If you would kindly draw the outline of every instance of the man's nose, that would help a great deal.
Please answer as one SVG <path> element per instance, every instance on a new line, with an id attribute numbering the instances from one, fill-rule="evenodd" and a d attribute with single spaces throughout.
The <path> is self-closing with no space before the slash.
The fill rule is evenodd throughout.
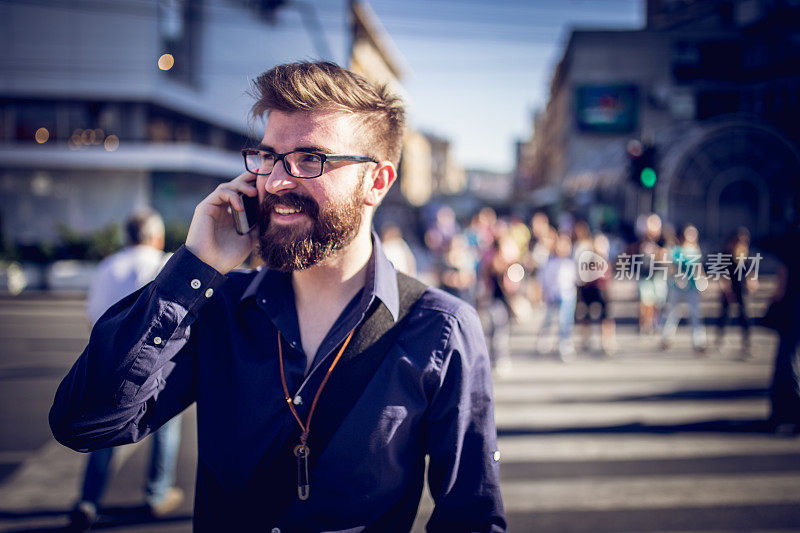
<path id="1" fill-rule="evenodd" d="M 278 194 L 282 192 L 296 188 L 297 185 L 295 179 L 287 173 L 282 160 L 275 164 L 272 172 L 269 175 L 265 176 L 264 187 L 265 191 L 272 194 Z"/>

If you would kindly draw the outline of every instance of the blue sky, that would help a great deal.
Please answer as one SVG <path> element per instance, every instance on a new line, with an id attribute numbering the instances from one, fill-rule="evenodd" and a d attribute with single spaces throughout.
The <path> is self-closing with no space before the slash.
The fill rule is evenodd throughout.
<path id="1" fill-rule="evenodd" d="M 625 29 L 642 28 L 644 21 L 644 0 L 628 0 L 369 0 L 373 8 L 407 64 L 411 74 L 403 81 L 410 98 L 409 107 L 411 124 L 420 130 L 434 133 L 451 140 L 457 160 L 466 167 L 505 171 L 514 170 L 514 141 L 531 135 L 533 111 L 546 103 L 551 76 L 572 27 L 589 28 L 605 27 Z"/>

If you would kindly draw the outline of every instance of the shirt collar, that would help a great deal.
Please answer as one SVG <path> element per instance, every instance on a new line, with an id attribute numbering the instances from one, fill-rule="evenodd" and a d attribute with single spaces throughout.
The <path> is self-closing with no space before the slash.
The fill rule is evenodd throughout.
<path id="1" fill-rule="evenodd" d="M 372 282 L 372 290 L 374 294 L 386 307 L 390 312 L 394 320 L 397 321 L 399 310 L 399 293 L 397 281 L 397 273 L 393 265 L 386 256 L 383 251 L 381 242 L 377 234 L 373 231 L 372 235 L 373 245 L 373 253 L 370 259 L 370 266 L 367 273 L 367 288 Z"/>
<path id="2" fill-rule="evenodd" d="M 399 292 L 397 282 L 397 274 L 393 265 L 384 254 L 381 241 L 374 230 L 372 234 L 373 252 L 368 262 L 365 289 L 362 295 L 362 300 L 367 308 L 375 298 L 381 300 L 396 322 L 399 312 Z M 242 295 L 240 301 L 254 297 L 274 301 L 277 297 L 281 299 L 292 296 L 290 308 L 294 309 L 293 294 L 291 287 L 290 274 L 264 268 L 260 268 L 255 276 Z"/>

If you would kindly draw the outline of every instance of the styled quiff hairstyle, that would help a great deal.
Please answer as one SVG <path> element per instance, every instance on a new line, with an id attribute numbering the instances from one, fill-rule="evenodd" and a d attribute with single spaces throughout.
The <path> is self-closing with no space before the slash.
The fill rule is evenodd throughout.
<path id="1" fill-rule="evenodd" d="M 402 101 L 388 90 L 386 86 L 372 84 L 361 76 L 334 63 L 333 62 L 296 62 L 276 66 L 257 77 L 253 82 L 252 94 L 257 99 L 251 110 L 254 117 L 260 117 L 274 110 L 285 112 L 308 112 L 324 110 L 331 110 L 354 114 L 360 121 L 362 137 L 366 142 L 364 148 L 369 151 L 368 155 L 380 161 L 387 160 L 398 166 L 401 152 L 405 113 Z"/>

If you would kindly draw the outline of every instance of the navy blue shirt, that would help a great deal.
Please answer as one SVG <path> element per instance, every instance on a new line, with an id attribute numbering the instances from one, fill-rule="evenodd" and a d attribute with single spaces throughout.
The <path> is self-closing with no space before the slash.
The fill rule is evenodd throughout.
<path id="1" fill-rule="evenodd" d="M 59 387 L 49 416 L 54 438 L 74 450 L 85 451 L 139 441 L 192 403 L 197 402 L 198 454 L 194 528 L 199 531 L 227 529 L 270 531 L 274 526 L 285 531 L 407 531 L 414 521 L 423 484 L 426 454 L 428 458 L 428 483 L 436 506 L 427 527 L 431 531 L 504 531 L 506 527 L 498 479 L 498 459 L 489 358 L 478 318 L 473 308 L 438 289 L 428 288 L 411 310 L 395 342 L 319 456 L 315 456 L 310 473 L 310 499 L 298 500 L 296 483 L 278 474 L 278 470 L 296 469 L 295 458 L 284 452 L 286 442 L 294 443 L 300 430 L 286 403 L 280 377 L 276 342 L 281 334 L 287 386 L 303 421 L 329 364 L 350 331 L 360 325 L 372 305 L 384 306 L 396 321 L 399 305 L 397 275 L 375 236 L 365 286 L 342 313 L 321 344 L 307 374 L 290 275 L 266 269 L 222 275 L 181 247 L 152 283 L 114 305 L 95 325 L 88 345 Z"/>

